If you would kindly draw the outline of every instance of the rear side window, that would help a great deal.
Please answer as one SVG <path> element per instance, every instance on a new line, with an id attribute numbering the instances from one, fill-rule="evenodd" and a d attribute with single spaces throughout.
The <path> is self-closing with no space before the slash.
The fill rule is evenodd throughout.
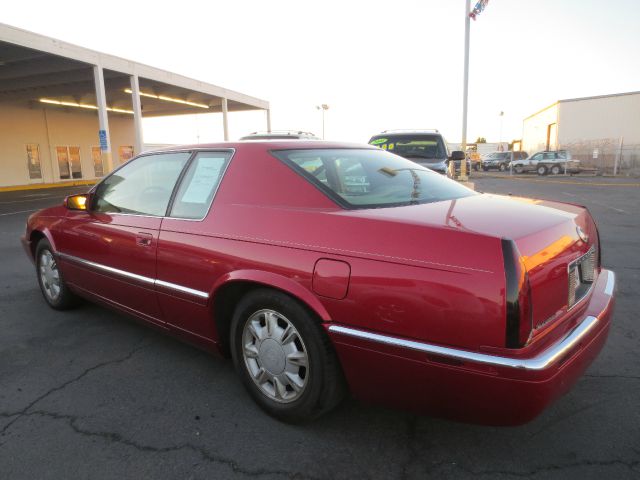
<path id="1" fill-rule="evenodd" d="M 190 157 L 190 152 L 156 154 L 143 156 L 131 161 L 113 173 L 100 183 L 95 192 L 92 210 L 97 212 L 135 214 L 139 215 L 164 216 L 177 180 Z"/>
<path id="2" fill-rule="evenodd" d="M 344 208 L 374 208 L 400 206 L 450 200 L 477 194 L 454 181 L 406 159 L 378 149 L 316 149 L 312 150 L 289 150 L 272 152 L 279 158 Z"/>
<path id="3" fill-rule="evenodd" d="M 196 155 L 190 165 L 177 191 L 169 216 L 188 219 L 202 219 L 206 216 L 232 154 L 231 152 L 201 152 Z"/>

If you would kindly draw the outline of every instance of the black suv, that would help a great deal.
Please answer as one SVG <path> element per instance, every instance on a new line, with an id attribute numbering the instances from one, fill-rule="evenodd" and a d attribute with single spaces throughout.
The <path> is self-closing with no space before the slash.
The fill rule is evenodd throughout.
<path id="1" fill-rule="evenodd" d="M 519 151 L 512 152 L 511 150 L 506 152 L 493 152 L 486 155 L 481 161 L 482 169 L 486 171 L 493 169 L 504 171 L 508 169 L 512 161 L 524 160 L 528 158 L 527 152 Z"/>
<path id="2" fill-rule="evenodd" d="M 370 138 L 368 143 L 379 147 L 390 152 L 403 157 L 442 174 L 447 174 L 449 161 L 454 161 L 458 171 L 462 160 L 465 156 L 463 151 L 454 151 L 449 155 L 447 144 L 438 130 L 387 130 Z M 470 172 L 470 162 L 467 158 L 467 172 Z"/>

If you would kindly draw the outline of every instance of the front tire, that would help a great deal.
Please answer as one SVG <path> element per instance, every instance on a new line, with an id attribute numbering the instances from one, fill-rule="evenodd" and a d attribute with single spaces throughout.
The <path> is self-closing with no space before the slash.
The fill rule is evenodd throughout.
<path id="1" fill-rule="evenodd" d="M 499 170 L 502 172 L 504 172 L 506 169 L 505 163 L 504 165 L 502 162 L 499 166 Z"/>
<path id="2" fill-rule="evenodd" d="M 231 352 L 235 367 L 246 389 L 259 406 L 270 415 L 285 422 L 297 423 L 314 419 L 337 405 L 344 395 L 344 381 L 338 359 L 328 338 L 317 319 L 303 305 L 281 292 L 269 289 L 258 289 L 247 294 L 239 303 L 234 314 L 231 327 Z"/>
<path id="3" fill-rule="evenodd" d="M 45 301 L 54 309 L 59 310 L 65 310 L 76 306 L 78 302 L 78 298 L 69 289 L 64 279 L 62 272 L 59 270 L 54 252 L 48 240 L 44 238 L 37 243 L 35 254 L 36 269 L 38 282 Z"/>
<path id="4" fill-rule="evenodd" d="M 515 172 L 518 174 L 522 174 L 524 171 L 524 167 L 521 165 L 516 165 L 514 168 Z"/>
<path id="5" fill-rule="evenodd" d="M 536 170 L 538 175 L 543 176 L 547 174 L 547 167 L 543 165 L 539 165 Z"/>

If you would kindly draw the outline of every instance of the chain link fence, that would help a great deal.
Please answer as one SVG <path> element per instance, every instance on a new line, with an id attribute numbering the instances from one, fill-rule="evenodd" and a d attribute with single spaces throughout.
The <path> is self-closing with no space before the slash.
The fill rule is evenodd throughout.
<path id="1" fill-rule="evenodd" d="M 580 160 L 580 164 L 585 173 L 590 171 L 599 175 L 610 175 L 614 174 L 626 176 L 640 176 L 640 144 L 625 144 L 623 139 L 617 138 L 608 138 L 596 140 L 577 141 L 560 145 L 558 149 L 568 150 L 571 154 L 573 159 Z"/>

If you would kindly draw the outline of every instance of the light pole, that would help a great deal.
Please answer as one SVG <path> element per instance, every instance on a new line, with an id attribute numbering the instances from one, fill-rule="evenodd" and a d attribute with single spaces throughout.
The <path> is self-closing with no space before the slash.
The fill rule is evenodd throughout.
<path id="1" fill-rule="evenodd" d="M 499 139 L 499 146 L 498 150 L 501 151 L 503 151 L 504 150 L 501 142 L 502 138 L 503 122 L 504 112 L 502 111 L 501 110 L 499 114 L 500 120 Z"/>
<path id="2" fill-rule="evenodd" d="M 466 0 L 465 15 L 465 43 L 464 66 L 463 97 L 463 111 L 462 138 L 461 149 L 466 155 L 467 139 L 467 120 L 468 98 L 469 59 L 470 29 L 470 15 L 471 11 L 470 0 Z M 466 164 L 466 156 L 465 159 L 461 161 L 460 172 L 460 180 L 465 181 L 467 180 Z M 454 166 L 454 176 L 455 174 L 455 164 Z"/>
<path id="3" fill-rule="evenodd" d="M 329 106 L 326 104 L 322 104 L 316 107 L 317 110 L 322 110 L 322 138 L 324 141 L 325 137 L 325 111 L 329 109 Z"/>

